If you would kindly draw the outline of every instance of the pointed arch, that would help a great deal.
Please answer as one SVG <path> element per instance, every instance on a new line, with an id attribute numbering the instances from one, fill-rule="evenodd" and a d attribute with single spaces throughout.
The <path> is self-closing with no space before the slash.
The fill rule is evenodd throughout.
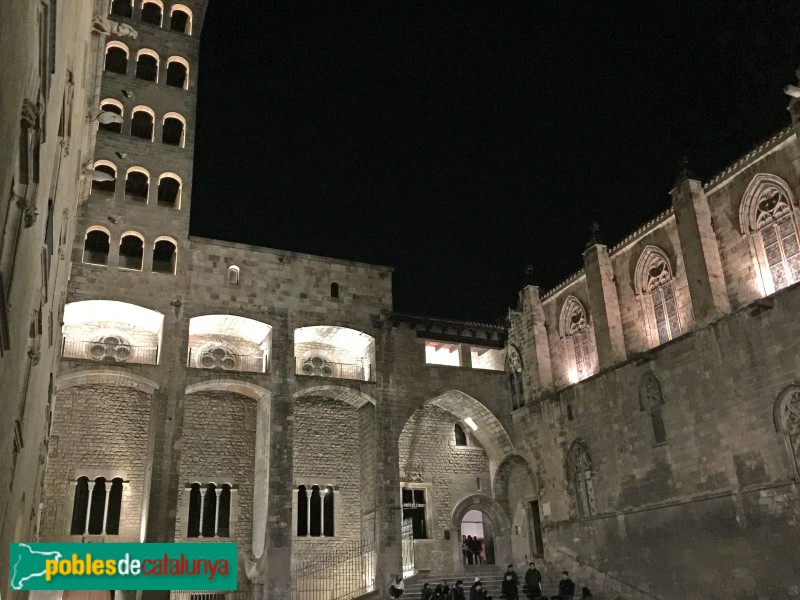
<path id="1" fill-rule="evenodd" d="M 651 373 L 647 373 L 641 378 L 639 389 L 639 398 L 640 410 L 648 412 L 650 416 L 653 432 L 655 444 L 660 444 L 666 442 L 666 430 L 663 418 L 662 407 L 664 404 L 664 399 L 662 389 L 659 381 L 655 375 Z"/>
<path id="2" fill-rule="evenodd" d="M 582 302 L 573 295 L 568 295 L 562 307 L 559 320 L 559 333 L 564 343 L 567 359 L 568 378 L 571 383 L 575 383 L 593 374 L 595 370 L 595 354 L 589 333 L 590 321 L 586 310 Z"/>
<path id="3" fill-rule="evenodd" d="M 800 385 L 793 384 L 784 389 L 776 400 L 773 410 L 773 418 L 776 431 L 783 434 L 790 460 L 795 472 L 795 476 L 800 476 Z"/>
<path id="4" fill-rule="evenodd" d="M 800 218 L 796 201 L 787 183 L 781 178 L 773 174 L 759 173 L 752 179 L 743 196 L 739 210 L 740 231 L 748 237 L 751 253 L 764 295 L 768 295 L 800 280 L 800 246 L 798 232 L 798 222 Z"/>
<path id="5" fill-rule="evenodd" d="M 584 440 L 579 438 L 573 441 L 567 453 L 566 469 L 568 478 L 572 484 L 580 517 L 587 517 L 597 514 L 597 509 L 594 494 L 593 478 L 595 474 L 591 457 L 588 446 Z"/>
<path id="6" fill-rule="evenodd" d="M 669 259 L 664 251 L 656 246 L 648 245 L 643 251 L 637 263 L 634 280 L 635 284 L 635 293 L 639 296 L 646 322 L 650 340 L 653 345 L 662 344 L 680 335 L 681 329 L 677 301 L 674 289 L 674 279 L 673 270 Z"/>

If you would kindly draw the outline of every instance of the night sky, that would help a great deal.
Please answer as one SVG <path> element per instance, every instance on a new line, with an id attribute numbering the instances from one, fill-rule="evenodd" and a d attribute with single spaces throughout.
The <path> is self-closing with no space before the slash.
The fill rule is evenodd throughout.
<path id="1" fill-rule="evenodd" d="M 796 82 L 794 71 L 800 64 L 800 2 L 640 2 L 413 2 L 327 3 L 211 0 L 202 35 L 192 221 L 192 234 L 394 267 L 394 305 L 397 312 L 495 322 L 514 304 L 527 265 L 533 265 L 535 282 L 546 290 L 582 266 L 581 255 L 594 220 L 600 224 L 602 240 L 611 245 L 666 208 L 681 156 L 688 156 L 691 170 L 704 182 L 761 140 L 789 124 L 783 85 Z"/>

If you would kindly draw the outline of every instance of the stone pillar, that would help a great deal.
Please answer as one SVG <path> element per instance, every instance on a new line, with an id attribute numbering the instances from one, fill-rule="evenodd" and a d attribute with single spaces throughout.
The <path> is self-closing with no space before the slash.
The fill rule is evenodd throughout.
<path id="1" fill-rule="evenodd" d="M 673 206 L 695 321 L 698 328 L 707 325 L 730 311 L 730 304 L 726 289 L 717 240 L 712 226 L 710 208 L 700 181 L 691 178 L 684 172 L 671 192 Z"/>
<path id="2" fill-rule="evenodd" d="M 522 290 L 523 314 L 523 345 L 521 349 L 524 371 L 524 381 L 528 384 L 526 396 L 535 397 L 553 391 L 553 383 L 552 366 L 547 332 L 545 326 L 545 317 L 538 286 L 528 285 Z"/>
<path id="3" fill-rule="evenodd" d="M 460 363 L 461 368 L 472 368 L 471 357 L 471 348 L 469 344 L 463 343 L 458 344 L 458 348 Z"/>
<path id="4" fill-rule="evenodd" d="M 593 322 L 600 369 L 606 368 L 625 360 L 626 354 L 619 304 L 611 259 L 606 246 L 599 243 L 590 243 L 583 254 L 591 316 Z"/>

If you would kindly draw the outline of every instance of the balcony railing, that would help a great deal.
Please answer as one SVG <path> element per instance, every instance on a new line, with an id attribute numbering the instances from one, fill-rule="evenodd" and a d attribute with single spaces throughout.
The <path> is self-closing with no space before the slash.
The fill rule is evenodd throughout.
<path id="1" fill-rule="evenodd" d="M 189 348 L 188 367 L 193 368 L 214 370 L 259 373 L 266 373 L 268 365 L 268 353 L 250 355 L 234 354 L 222 348 L 216 348 L 208 350 L 197 348 Z"/>
<path id="2" fill-rule="evenodd" d="M 157 364 L 158 358 L 158 347 L 133 346 L 122 341 L 89 341 L 64 338 L 62 345 L 62 358 L 89 360 L 100 362 L 140 364 Z"/>
<path id="3" fill-rule="evenodd" d="M 325 377 L 343 379 L 365 381 L 374 381 L 374 372 L 371 364 L 366 361 L 362 364 L 358 363 L 337 363 L 328 361 L 319 357 L 312 358 L 296 358 L 296 374 L 301 375 Z"/>

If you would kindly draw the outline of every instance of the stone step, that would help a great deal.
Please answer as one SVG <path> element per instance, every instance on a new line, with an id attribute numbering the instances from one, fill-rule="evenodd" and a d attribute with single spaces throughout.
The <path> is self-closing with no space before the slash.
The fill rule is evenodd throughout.
<path id="1" fill-rule="evenodd" d="M 476 576 L 480 578 L 484 589 L 495 600 L 500 600 L 505 597 L 501 594 L 501 585 L 504 578 L 505 570 L 493 565 L 480 565 L 466 568 L 464 572 L 421 572 L 406 582 L 406 591 L 402 598 L 406 600 L 420 600 L 423 583 L 428 582 L 433 589 L 445 579 L 451 587 L 458 579 L 462 580 L 466 596 Z M 552 578 L 549 574 L 550 569 L 542 573 L 544 577 L 542 595 L 548 597 L 557 594 L 558 578 Z M 519 596 L 521 600 L 527 599 L 527 587 L 523 581 L 519 591 Z M 521 569 L 516 572 L 521 581 L 523 579 L 525 569 Z"/>

